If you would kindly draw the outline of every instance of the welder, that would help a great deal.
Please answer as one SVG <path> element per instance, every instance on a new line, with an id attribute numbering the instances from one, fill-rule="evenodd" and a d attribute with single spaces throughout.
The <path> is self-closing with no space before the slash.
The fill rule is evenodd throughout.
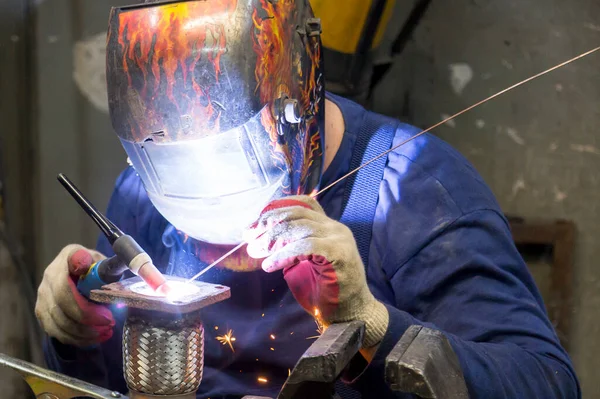
<path id="1" fill-rule="evenodd" d="M 424 325 L 445 332 L 457 354 L 472 398 L 577 398 L 581 396 L 575 372 L 551 325 L 537 288 L 513 242 L 509 228 L 495 198 L 473 167 L 446 143 L 428 134 L 392 152 L 383 162 L 340 182 L 314 198 L 317 193 L 381 150 L 385 150 L 418 132 L 416 128 L 367 111 L 350 101 L 324 92 L 319 20 L 314 19 L 308 0 L 205 0 L 142 4 L 112 9 L 107 46 L 107 76 L 111 120 L 131 164 L 118 179 L 106 216 L 140 244 L 164 273 L 188 278 L 241 242 L 249 244 L 201 277 L 205 281 L 231 286 L 231 298 L 202 312 L 205 329 L 205 368 L 198 398 L 237 398 L 248 394 L 275 397 L 290 370 L 321 328 L 337 322 L 360 320 L 367 326 L 361 351 L 344 375 L 339 391 L 343 398 L 350 392 L 364 398 L 395 397 L 384 382 L 384 359 L 411 324 Z M 121 345 L 122 311 L 89 302 L 78 293 L 73 282 L 93 261 L 113 254 L 109 243 L 101 237 L 95 250 L 73 245 L 65 247 L 47 269 L 39 290 L 36 312 L 47 333 L 45 352 L 50 368 L 117 391 L 127 391 L 122 374 Z"/>

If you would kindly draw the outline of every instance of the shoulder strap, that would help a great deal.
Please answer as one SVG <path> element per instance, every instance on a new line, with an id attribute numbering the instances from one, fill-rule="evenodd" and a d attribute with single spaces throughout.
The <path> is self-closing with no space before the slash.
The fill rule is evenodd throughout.
<path id="1" fill-rule="evenodd" d="M 344 210 L 340 221 L 348 226 L 353 233 L 364 265 L 368 266 L 369 252 L 372 234 L 373 221 L 378 200 L 380 184 L 383 177 L 384 168 L 387 164 L 387 157 L 382 157 L 348 178 L 344 195 Z M 399 123 L 397 120 L 367 111 L 361 129 L 354 147 L 350 171 L 355 169 L 386 151 L 390 149 Z"/>
<path id="2" fill-rule="evenodd" d="M 344 209 L 340 221 L 350 228 L 355 238 L 363 263 L 367 268 L 372 234 L 373 221 L 378 200 L 379 190 L 385 167 L 387 163 L 387 157 L 382 157 L 350 177 L 346 183 L 343 203 Z M 361 129 L 354 147 L 350 169 L 353 170 L 391 148 L 392 144 L 399 122 L 390 118 L 366 111 Z M 337 380 L 335 387 L 337 393 L 344 399 L 360 399 L 362 394 Z"/>

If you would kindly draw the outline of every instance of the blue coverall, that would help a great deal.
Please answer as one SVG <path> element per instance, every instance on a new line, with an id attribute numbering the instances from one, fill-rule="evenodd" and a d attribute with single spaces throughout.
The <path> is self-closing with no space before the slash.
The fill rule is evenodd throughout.
<path id="1" fill-rule="evenodd" d="M 472 166 L 445 142 L 431 135 L 426 135 L 391 153 L 380 185 L 367 270 L 368 281 L 373 294 L 388 306 L 390 317 L 389 328 L 373 361 L 351 384 L 365 398 L 382 399 L 394 396 L 384 383 L 383 360 L 411 324 L 420 324 L 441 330 L 447 334 L 463 368 L 471 398 L 488 399 L 513 398 L 534 399 L 581 398 L 579 385 L 568 355 L 561 346 L 545 311 L 541 297 L 525 264 L 514 245 L 508 225 L 492 193 Z M 295 301 L 280 273 L 268 274 L 262 271 L 236 272 L 224 269 L 215 269 L 203 277 L 204 281 L 231 286 L 232 298 L 203 311 L 205 330 L 205 370 L 198 398 L 235 398 L 247 395 L 274 397 L 298 359 L 317 335 L 315 322 Z M 191 276 L 204 265 L 194 256 L 193 240 L 185 240 L 153 207 L 133 169 L 127 168 L 118 180 L 106 215 L 123 230 L 133 236 L 163 270 L 182 276 Z M 121 344 L 122 310 L 112 309 L 118 324 L 112 339 L 95 349 L 75 349 L 47 339 L 46 356 L 51 369 L 121 392 L 127 391 L 122 374 Z M 328 98 L 339 106 L 344 117 L 346 129 L 339 151 L 322 178 L 323 187 L 348 172 L 355 142 L 367 111 L 350 101 L 328 94 Z M 340 183 L 318 199 L 331 218 L 340 219 L 345 185 Z M 230 329 L 236 338 L 235 352 L 215 339 Z M 108 256 L 113 254 L 107 240 L 100 238 L 98 250 Z M 409 131 L 398 130 L 393 143 L 399 143 L 409 136 Z"/>

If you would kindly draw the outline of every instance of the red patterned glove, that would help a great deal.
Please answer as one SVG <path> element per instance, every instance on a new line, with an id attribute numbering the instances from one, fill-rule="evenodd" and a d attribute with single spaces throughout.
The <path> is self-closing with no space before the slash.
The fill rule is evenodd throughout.
<path id="1" fill-rule="evenodd" d="M 107 307 L 90 302 L 79 293 L 76 286 L 77 279 L 86 273 L 92 264 L 104 258 L 100 253 L 85 248 L 79 245 L 69 245 L 63 249 L 47 268 L 38 291 L 35 313 L 43 328 L 48 335 L 55 338 L 62 343 L 81 347 L 85 347 L 104 342 L 112 336 L 115 323 L 112 313 Z"/>
<path id="2" fill-rule="evenodd" d="M 296 196 L 273 201 L 264 209 L 259 218 L 245 233 L 244 239 L 248 244 L 247 252 L 251 257 L 259 259 L 265 258 L 262 264 L 263 269 L 268 272 L 283 270 L 284 277 L 295 298 L 305 310 L 312 314 L 318 309 L 322 320 L 325 324 L 360 320 L 366 322 L 366 329 L 363 347 L 368 348 L 379 343 L 387 330 L 389 319 L 388 311 L 383 304 L 377 301 L 368 288 L 364 267 L 351 231 L 345 225 L 328 217 L 316 200 L 306 196 Z"/>

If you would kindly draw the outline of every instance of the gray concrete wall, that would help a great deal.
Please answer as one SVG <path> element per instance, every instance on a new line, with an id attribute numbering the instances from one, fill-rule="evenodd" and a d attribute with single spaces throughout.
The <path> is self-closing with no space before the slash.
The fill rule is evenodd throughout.
<path id="1" fill-rule="evenodd" d="M 92 1 L 46 0 L 38 4 L 36 19 L 37 31 L 36 36 L 38 48 L 36 55 L 37 70 L 39 155 L 37 182 L 40 188 L 40 215 L 37 232 L 39 269 L 40 273 L 64 245 L 74 242 L 93 247 L 99 231 L 56 180 L 56 174 L 64 172 L 100 210 L 105 210 L 116 176 L 126 165 L 126 157 L 111 127 L 107 111 L 103 75 L 104 68 L 103 49 L 110 6 L 128 3 L 123 1 L 96 0 Z"/>
<path id="2" fill-rule="evenodd" d="M 596 54 L 521 88 L 437 129 L 436 133 L 460 150 L 477 168 L 493 190 L 505 212 L 526 217 L 571 219 L 577 223 L 578 233 L 572 327 L 570 338 L 571 353 L 582 384 L 585 398 L 600 398 L 600 267 L 600 204 L 600 54 Z M 378 89 L 374 107 L 378 111 L 403 118 L 422 127 L 427 127 L 493 93 L 575 55 L 600 45 L 600 3 L 596 0 L 522 0 L 516 1 L 454 0 L 435 1 L 405 54 L 396 60 L 392 73 Z"/>
<path id="3" fill-rule="evenodd" d="M 34 338 L 28 341 L 27 303 L 21 283 L 30 273 L 27 266 L 33 264 L 32 248 L 33 244 L 31 222 L 33 220 L 31 194 L 24 191 L 21 187 L 31 187 L 31 153 L 30 126 L 31 112 L 30 105 L 31 95 L 29 82 L 31 78 L 28 59 L 28 54 L 30 42 L 27 29 L 27 5 L 25 1 L 17 0 L 5 0 L 0 2 L 0 118 L 2 129 L 0 136 L 0 183 L 1 187 L 0 222 L 0 353 L 19 358 L 39 360 L 38 351 L 28 347 Z M 7 368 L 0 368 L 0 384 L 3 398 L 12 399 L 27 398 L 29 390 L 19 374 Z M 9 235 L 13 241 L 18 241 L 23 244 L 18 249 L 22 251 L 24 262 L 28 262 L 26 266 L 18 267 L 14 265 L 5 242 L 5 235 Z M 10 232 L 6 231 L 5 221 L 10 224 Z"/>
<path id="4" fill-rule="evenodd" d="M 0 353 L 20 359 L 25 359 L 27 355 L 26 347 L 27 338 L 24 332 L 27 330 L 25 316 L 25 303 L 23 299 L 17 271 L 13 264 L 8 251 L 3 242 L 0 242 L 0 275 L 2 279 L 0 293 L 0 341 Z M 0 368 L 0 387 L 2 387 L 2 397 L 8 399 L 17 399 L 27 397 L 28 389 L 18 372 L 4 368 Z M 4 225 L 0 221 L 0 229 L 4 229 Z"/>

